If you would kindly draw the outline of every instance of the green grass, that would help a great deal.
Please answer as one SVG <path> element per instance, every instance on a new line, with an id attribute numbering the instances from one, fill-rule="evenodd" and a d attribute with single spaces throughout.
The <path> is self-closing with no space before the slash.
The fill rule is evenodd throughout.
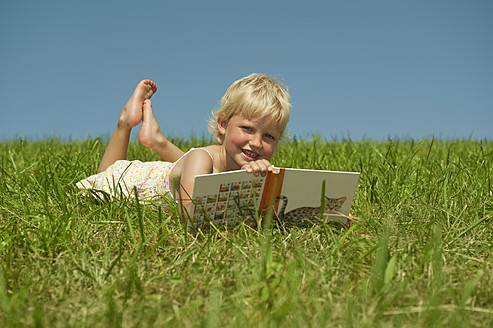
<path id="1" fill-rule="evenodd" d="M 203 327 L 231 326 L 296 327 L 493 327 L 493 142 L 468 140 L 342 141 L 334 142 L 315 137 L 311 140 L 291 139 L 280 146 L 273 163 L 279 166 L 318 169 L 358 171 L 362 174 L 351 213 L 358 218 L 350 229 L 325 225 L 311 229 L 284 231 L 277 228 L 253 230 L 245 227 L 233 232 L 217 231 L 203 235 L 186 234 L 174 210 L 166 211 L 129 201 L 114 202 L 98 205 L 81 195 L 74 183 L 94 173 L 107 141 L 98 139 L 64 142 L 57 139 L 34 141 L 21 139 L 0 144 L 0 326 L 93 327 L 154 327 L 158 326 Z M 130 159 L 157 160 L 156 154 L 132 142 L 129 153 Z M 205 139 L 176 140 L 183 149 L 208 143 Z"/>

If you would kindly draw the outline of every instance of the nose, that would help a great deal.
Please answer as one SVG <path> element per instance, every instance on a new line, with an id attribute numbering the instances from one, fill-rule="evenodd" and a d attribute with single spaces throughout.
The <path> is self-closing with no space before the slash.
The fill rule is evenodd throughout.
<path id="1" fill-rule="evenodd" d="M 250 145 L 254 148 L 260 149 L 262 146 L 262 136 L 260 134 L 256 133 L 257 134 L 254 134 L 250 140 Z"/>

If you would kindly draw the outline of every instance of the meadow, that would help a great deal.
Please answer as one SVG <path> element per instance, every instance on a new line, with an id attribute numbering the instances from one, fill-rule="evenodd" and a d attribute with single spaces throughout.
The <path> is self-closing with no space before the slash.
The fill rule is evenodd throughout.
<path id="1" fill-rule="evenodd" d="M 493 140 L 441 140 L 437 139 L 370 141 L 329 141 L 316 136 L 310 139 L 292 138 L 281 145 L 272 162 L 277 166 L 362 172 L 352 208 L 354 223 L 350 229 L 329 223 L 308 229 L 286 229 L 268 226 L 255 229 L 245 226 L 233 231 L 218 230 L 208 233 L 189 234 L 179 221 L 176 209 L 146 206 L 134 200 L 97 204 L 75 188 L 76 181 L 95 173 L 107 141 L 101 138 L 72 141 L 53 139 L 34 141 L 21 138 L 0 143 L 0 327 L 220 327 L 493 327 Z M 128 159 L 158 160 L 153 152 L 132 141 Z M 209 139 L 173 139 L 183 149 L 209 144 Z"/>

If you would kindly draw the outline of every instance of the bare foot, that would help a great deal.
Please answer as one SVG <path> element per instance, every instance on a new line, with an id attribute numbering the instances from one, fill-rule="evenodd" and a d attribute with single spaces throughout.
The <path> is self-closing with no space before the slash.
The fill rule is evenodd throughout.
<path id="1" fill-rule="evenodd" d="M 157 91 L 157 86 L 153 81 L 149 80 L 142 80 L 137 86 L 133 94 L 130 98 L 127 103 L 124 107 L 120 116 L 119 123 L 131 128 L 137 125 L 142 121 L 143 115 L 143 104 L 144 100 L 151 98 L 153 94 Z"/>
<path id="2" fill-rule="evenodd" d="M 152 104 L 150 100 L 146 99 L 143 104 L 143 123 L 138 136 L 139 142 L 144 146 L 150 148 L 154 150 L 158 149 L 158 147 L 162 147 L 167 141 L 163 135 L 161 131 L 158 123 L 153 113 L 152 108 Z"/>

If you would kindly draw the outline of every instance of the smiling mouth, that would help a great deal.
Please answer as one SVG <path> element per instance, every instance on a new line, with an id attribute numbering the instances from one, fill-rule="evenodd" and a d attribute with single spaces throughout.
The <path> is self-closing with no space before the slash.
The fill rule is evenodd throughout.
<path id="1" fill-rule="evenodd" d="M 242 152 L 246 158 L 252 161 L 253 161 L 260 157 L 260 155 L 253 151 L 245 149 L 242 149 Z"/>

